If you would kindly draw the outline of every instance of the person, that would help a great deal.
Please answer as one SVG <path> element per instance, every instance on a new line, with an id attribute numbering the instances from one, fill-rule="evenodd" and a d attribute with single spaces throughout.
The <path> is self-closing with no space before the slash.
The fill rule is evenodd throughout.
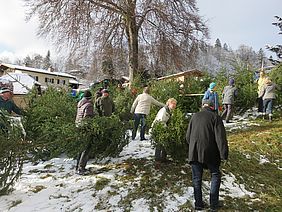
<path id="1" fill-rule="evenodd" d="M 132 139 L 134 140 L 136 136 L 137 130 L 140 123 L 141 122 L 140 138 L 141 142 L 142 140 L 146 140 L 145 135 L 146 121 L 146 117 L 150 112 L 151 103 L 152 104 L 162 107 L 163 107 L 166 105 L 156 100 L 150 95 L 149 94 L 150 90 L 149 87 L 144 87 L 143 92 L 143 93 L 138 95 L 135 99 L 132 105 L 130 112 L 133 113 L 134 113 L 134 128 L 132 134 Z"/>
<path id="2" fill-rule="evenodd" d="M 258 111 L 261 115 L 263 112 L 263 100 L 261 96 L 260 95 L 262 91 L 261 91 L 265 84 L 267 79 L 267 75 L 266 74 L 263 70 L 263 68 L 260 72 L 258 81 L 257 82 L 258 86 L 257 90 L 258 96 L 257 102 L 258 100 Z"/>
<path id="3" fill-rule="evenodd" d="M 217 83 L 214 82 L 210 83 L 209 87 L 205 93 L 203 99 L 203 100 L 207 100 L 207 99 L 212 101 L 214 106 L 214 110 L 217 114 L 218 112 L 219 106 L 218 95 L 216 91 L 216 84 Z"/>
<path id="4" fill-rule="evenodd" d="M 203 100 L 202 110 L 193 115 L 190 121 L 187 129 L 186 138 L 187 143 L 189 148 L 188 153 L 188 160 L 192 168 L 192 179 L 194 191 L 195 207 L 196 210 L 203 210 L 206 206 L 202 198 L 202 181 L 203 169 L 209 169 L 211 176 L 210 199 L 210 209 L 215 212 L 219 206 L 220 208 L 219 199 L 219 190 L 221 181 L 221 177 L 220 166 L 221 160 L 228 160 L 228 144 L 226 136 L 226 132 L 221 118 L 218 114 L 214 112 L 213 102 L 210 100 Z"/>
<path id="5" fill-rule="evenodd" d="M 115 111 L 115 105 L 112 99 L 109 95 L 109 91 L 107 89 L 103 89 L 102 92 L 102 96 L 97 99 L 95 103 L 95 105 L 100 116 L 107 116 L 107 117 L 111 116 L 114 111 Z"/>
<path id="6" fill-rule="evenodd" d="M 122 83 L 118 83 L 117 86 L 117 91 L 122 92 L 124 91 L 124 86 L 123 88 Z"/>
<path id="7" fill-rule="evenodd" d="M 102 97 L 102 93 L 103 87 L 101 87 L 96 91 L 95 96 L 95 105 L 94 103 L 95 109 L 96 109 L 98 114 L 100 115 L 98 116 L 102 116 L 102 114 L 100 110 L 98 110 L 99 105 L 97 104 L 99 104 L 98 101 L 99 98 Z"/>
<path id="8" fill-rule="evenodd" d="M 95 99 L 97 99 L 102 96 L 102 93 L 103 87 L 101 87 L 96 91 L 95 95 Z"/>
<path id="9" fill-rule="evenodd" d="M 6 116 L 3 112 L 2 114 L 2 110 L 10 114 L 14 113 L 18 115 L 23 115 L 23 111 L 16 105 L 12 99 L 12 96 L 13 94 L 11 89 L 7 87 L 2 87 L 0 90 L 0 110 L 1 114 L 0 123 L 0 128 L 1 132 L 6 133 L 8 133 L 8 128 L 6 125 L 5 121 L 4 121 Z M 25 136 L 25 132 L 22 126 L 22 124 L 20 120 L 20 125 L 24 136 Z"/>
<path id="10" fill-rule="evenodd" d="M 226 123 L 229 123 L 230 121 L 231 116 L 233 111 L 234 102 L 234 98 L 238 95 L 238 91 L 234 84 L 235 84 L 235 81 L 232 77 L 229 81 L 229 85 L 224 87 L 224 89 L 222 95 L 222 102 L 224 109 L 224 110 L 221 115 L 222 118 L 225 119 Z"/>
<path id="11" fill-rule="evenodd" d="M 270 78 L 266 78 L 264 86 L 262 87 L 260 91 L 259 98 L 262 98 L 263 102 L 263 117 L 266 115 L 268 115 L 269 119 L 269 121 L 272 121 L 273 115 L 273 102 L 275 98 L 275 93 L 277 88 L 278 88 L 276 84 L 274 84 Z"/>
<path id="12" fill-rule="evenodd" d="M 5 87 L 4 87 L 0 89 L 0 109 L 2 109 L 6 111 L 10 114 L 13 112 L 16 114 L 21 115 L 23 114 L 22 110 L 16 105 L 12 99 L 13 94 L 11 90 L 9 88 Z"/>
<path id="13" fill-rule="evenodd" d="M 76 127 L 80 130 L 84 124 L 83 122 L 89 118 L 93 118 L 94 116 L 93 104 L 91 100 L 92 96 L 91 92 L 88 90 L 86 90 L 82 99 L 78 102 L 77 107 L 77 112 L 75 121 Z M 87 173 L 87 171 L 85 168 L 87 164 L 88 159 L 92 144 L 91 146 L 91 140 L 83 151 L 79 153 L 77 160 L 76 170 L 78 175 L 83 175 Z"/>
<path id="14" fill-rule="evenodd" d="M 176 108 L 177 102 L 174 98 L 169 98 L 166 103 L 166 105 L 159 110 L 152 124 L 151 128 L 153 128 L 156 123 L 158 122 L 162 123 L 166 128 L 168 123 L 170 119 L 172 114 L 172 110 L 173 110 Z M 167 161 L 167 154 L 163 146 L 159 144 L 156 145 L 155 154 L 155 160 L 158 161 L 164 162 Z"/>
<path id="15" fill-rule="evenodd" d="M 77 89 L 75 93 L 75 98 L 78 103 L 81 99 L 82 99 L 84 95 L 84 91 L 80 90 L 82 89 Z"/>

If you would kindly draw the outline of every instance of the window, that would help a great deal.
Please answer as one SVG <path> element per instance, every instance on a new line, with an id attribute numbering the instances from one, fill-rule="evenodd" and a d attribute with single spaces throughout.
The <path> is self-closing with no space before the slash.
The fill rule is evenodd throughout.
<path id="1" fill-rule="evenodd" d="M 39 77 L 37 76 L 35 76 L 35 80 L 38 81 L 39 79 Z"/>
<path id="2" fill-rule="evenodd" d="M 54 83 L 54 79 L 51 79 L 51 83 Z"/>
<path id="3" fill-rule="evenodd" d="M 48 83 L 48 78 L 45 78 L 45 82 Z"/>
<path id="4" fill-rule="evenodd" d="M 65 80 L 63 80 L 63 85 L 65 85 Z"/>
<path id="5" fill-rule="evenodd" d="M 60 79 L 57 79 L 57 84 L 60 84 Z"/>

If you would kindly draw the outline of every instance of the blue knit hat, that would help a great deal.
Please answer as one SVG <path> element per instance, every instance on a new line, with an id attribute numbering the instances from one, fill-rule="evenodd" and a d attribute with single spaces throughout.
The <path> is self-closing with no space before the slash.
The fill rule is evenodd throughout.
<path id="1" fill-rule="evenodd" d="M 213 82 L 211 83 L 210 83 L 209 87 L 211 90 L 215 88 L 216 84 L 217 83 Z"/>

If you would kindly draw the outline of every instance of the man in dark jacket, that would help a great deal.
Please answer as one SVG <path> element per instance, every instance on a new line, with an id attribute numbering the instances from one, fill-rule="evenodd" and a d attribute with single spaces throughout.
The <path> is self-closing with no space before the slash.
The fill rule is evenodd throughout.
<path id="1" fill-rule="evenodd" d="M 202 111 L 199 112 L 193 115 L 191 119 L 187 130 L 186 139 L 189 146 L 189 155 L 188 160 L 192 167 L 192 178 L 194 190 L 195 206 L 195 210 L 201 210 L 205 208 L 204 203 L 202 199 L 202 179 L 203 169 L 206 168 L 210 170 L 211 176 L 210 201 L 210 210 L 216 210 L 219 206 L 219 191 L 221 179 L 221 173 L 219 169 L 220 167 L 221 160 L 228 160 L 228 146 L 225 129 L 222 120 L 220 116 L 212 110 L 214 104 L 209 100 L 205 100 L 202 102 L 203 106 Z"/>

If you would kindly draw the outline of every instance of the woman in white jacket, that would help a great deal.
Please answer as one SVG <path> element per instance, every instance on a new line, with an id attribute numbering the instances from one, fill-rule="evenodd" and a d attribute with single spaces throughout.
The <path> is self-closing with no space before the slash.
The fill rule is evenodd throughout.
<path id="1" fill-rule="evenodd" d="M 137 130 L 140 123 L 141 122 L 140 138 L 141 142 L 142 140 L 146 140 L 145 137 L 146 117 L 149 114 L 151 105 L 152 104 L 162 107 L 166 105 L 164 104 L 159 102 L 149 95 L 149 87 L 145 87 L 142 94 L 138 95 L 134 101 L 131 108 L 131 113 L 134 113 L 134 128 L 132 133 L 132 137 L 133 141 L 135 139 Z"/>
<path id="2" fill-rule="evenodd" d="M 173 98 L 169 98 L 171 99 L 168 99 L 166 105 L 158 111 L 158 112 L 152 124 L 152 129 L 154 125 L 154 124 L 158 122 L 160 122 L 166 126 L 171 116 L 171 112 L 176 108 L 177 101 Z M 165 150 L 160 144 L 156 145 L 155 154 L 155 160 L 158 161 L 165 162 L 167 159 L 167 154 Z"/>

